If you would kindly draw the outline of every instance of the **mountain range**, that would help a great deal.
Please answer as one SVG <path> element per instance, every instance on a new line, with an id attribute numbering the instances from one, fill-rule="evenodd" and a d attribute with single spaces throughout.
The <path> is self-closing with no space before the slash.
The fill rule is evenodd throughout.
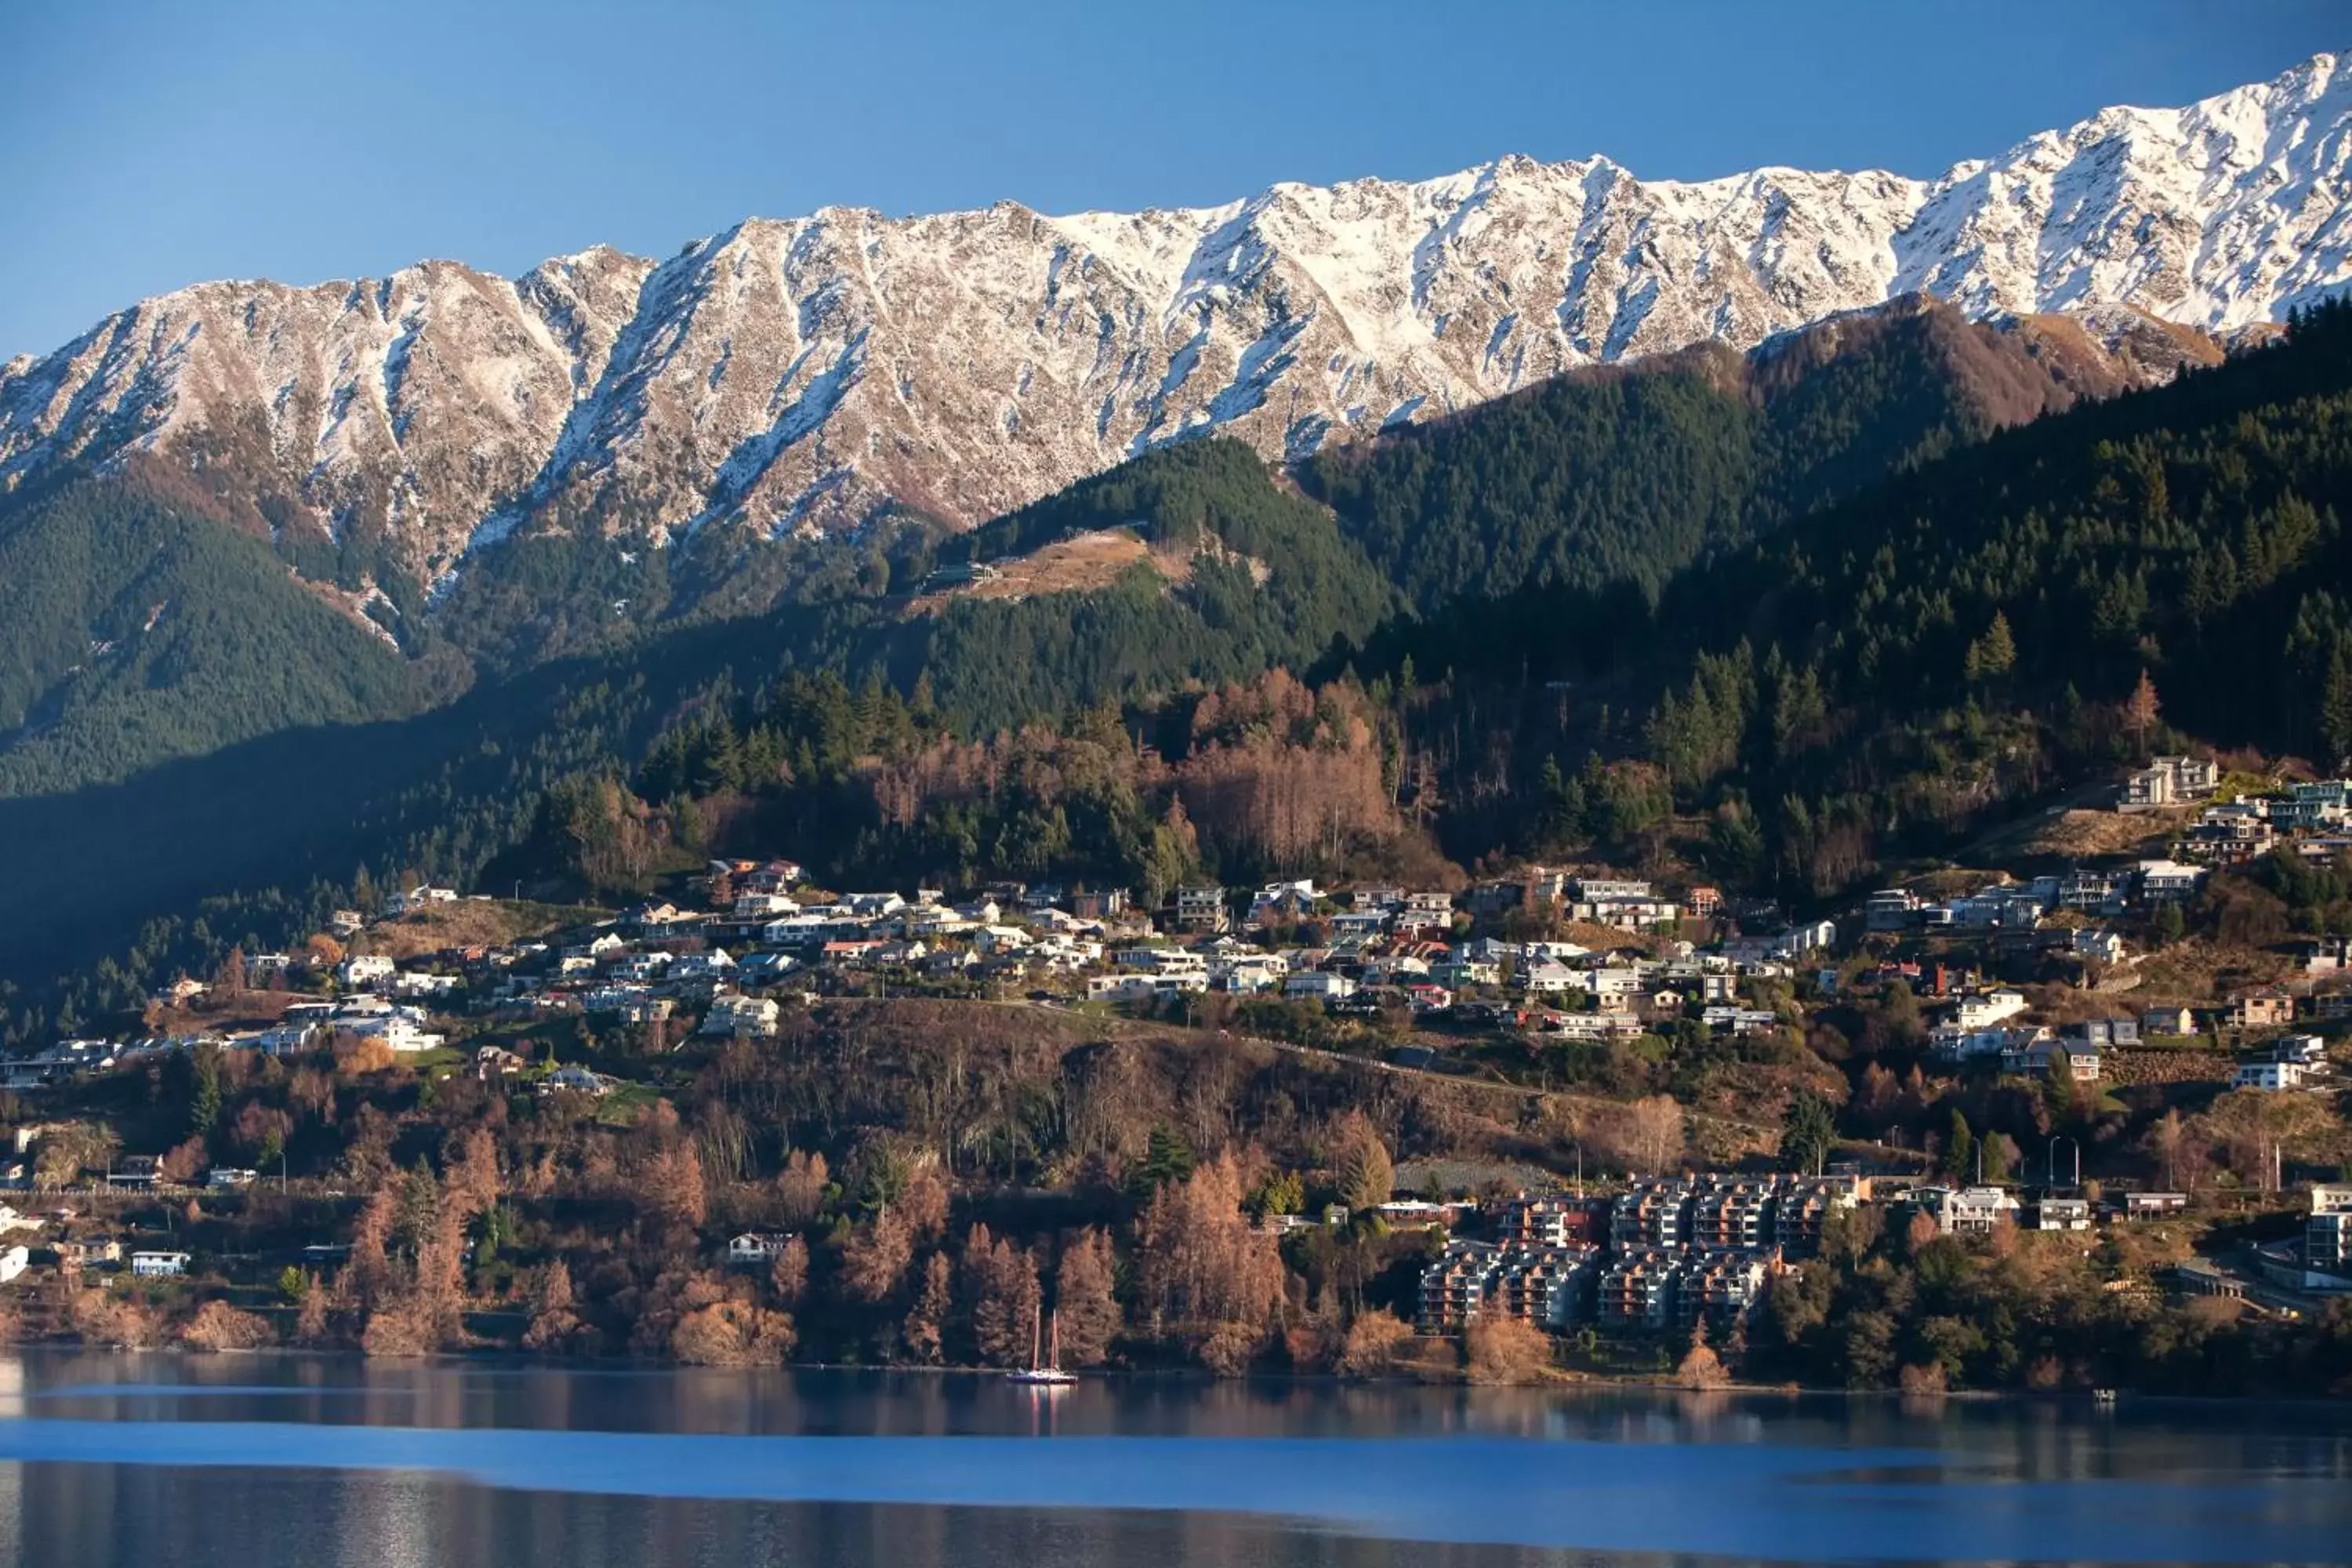
<path id="1" fill-rule="evenodd" d="M 419 616 L 486 546 L 516 534 L 614 535 L 661 544 L 716 523 L 765 537 L 848 532 L 890 514 L 969 528 L 1155 447 L 1215 430 L 1293 463 L 1351 439 L 1459 411 L 1561 374 L 1713 342 L 1745 351 L 1808 323 L 1927 293 L 1980 321 L 2034 321 L 2126 382 L 2151 382 L 2238 342 L 2352 281 L 2352 76 L 2322 54 L 2277 76 L 2179 109 L 2115 108 L 1934 177 L 1769 169 L 1698 183 L 1643 181 L 1602 157 L 1548 163 L 1513 156 L 1437 180 L 1277 185 L 1223 207 L 1046 216 L 1008 201 L 982 211 L 899 218 L 849 207 L 738 225 L 657 262 L 600 246 L 507 279 L 443 260 L 356 282 L 206 282 L 139 303 L 45 357 L 22 356 L 0 370 L 0 486 L 20 490 L 58 472 L 165 467 L 217 517 L 275 542 L 299 564 L 335 552 L 342 591 L 362 609 L 387 593 Z"/>

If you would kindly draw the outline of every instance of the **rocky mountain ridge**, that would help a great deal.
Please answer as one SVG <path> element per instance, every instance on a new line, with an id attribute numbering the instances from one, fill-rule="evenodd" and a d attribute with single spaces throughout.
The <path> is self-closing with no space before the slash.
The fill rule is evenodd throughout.
<path id="1" fill-rule="evenodd" d="M 208 282 L 142 302 L 54 353 L 0 369 L 0 486 L 17 486 L 65 462 L 114 463 L 140 452 L 207 474 L 255 527 L 375 542 L 385 563 L 429 583 L 518 526 L 667 536 L 719 521 L 775 533 L 853 527 L 889 504 L 970 525 L 1156 445 L 1215 427 L 1276 458 L 1487 399 L 1564 371 L 1714 342 L 1744 350 L 1808 322 L 1926 292 L 1983 320 L 2066 315 L 2109 360 L 2142 381 L 2352 283 L 2352 73 L 2324 54 L 2276 77 L 2179 110 L 2112 109 L 1928 182 L 1881 172 L 1817 174 L 1776 168 L 1699 183 L 1643 182 L 1604 158 L 1549 163 L 1514 157 L 1428 182 L 1280 185 L 1220 208 L 1045 216 L 1019 205 L 898 220 L 859 208 L 743 223 L 657 262 L 598 247 L 509 279 L 440 260 L 361 283 Z"/>

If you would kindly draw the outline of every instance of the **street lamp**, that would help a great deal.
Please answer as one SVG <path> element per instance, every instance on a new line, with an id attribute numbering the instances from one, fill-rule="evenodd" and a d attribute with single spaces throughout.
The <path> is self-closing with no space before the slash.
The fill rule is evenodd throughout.
<path id="1" fill-rule="evenodd" d="M 2063 1142 L 2072 1146 L 2073 1155 L 2073 1186 L 2079 1188 L 2081 1184 L 2080 1167 L 2080 1141 L 2070 1135 L 2055 1135 L 2050 1140 L 2048 1158 L 2048 1171 L 2050 1185 L 2057 1186 L 2055 1175 L 2055 1152 L 2058 1144 Z"/>

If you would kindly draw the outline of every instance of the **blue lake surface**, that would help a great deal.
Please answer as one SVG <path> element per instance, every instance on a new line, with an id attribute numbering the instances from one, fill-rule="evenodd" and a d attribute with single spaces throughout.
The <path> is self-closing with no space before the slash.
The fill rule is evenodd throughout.
<path id="1" fill-rule="evenodd" d="M 20 1563 L 289 1565 L 528 1564 L 835 1568 L 1339 1565 L 1397 1568 L 1668 1562 L 2352 1563 L 2352 1411 L 2321 1405 L 2249 1406 L 2127 1399 L 2111 1411 L 2068 1404 L 1475 1390 L 1104 1379 L 1049 1396 L 981 1377 L 836 1372 L 610 1371 L 278 1356 L 184 1357 L 30 1352 L 0 1356 L 0 1568 Z"/>

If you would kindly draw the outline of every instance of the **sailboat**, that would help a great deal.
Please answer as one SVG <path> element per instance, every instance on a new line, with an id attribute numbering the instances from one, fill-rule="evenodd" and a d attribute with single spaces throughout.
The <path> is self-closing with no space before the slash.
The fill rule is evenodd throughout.
<path id="1" fill-rule="evenodd" d="M 1019 1384 L 1048 1388 L 1061 1388 L 1077 1382 L 1076 1374 L 1058 1367 L 1058 1313 L 1056 1310 L 1045 1330 L 1045 1344 L 1040 1345 L 1040 1320 L 1033 1315 L 1033 1341 L 1031 1363 L 1028 1367 L 1011 1370 L 1006 1374 L 1008 1381 Z"/>

